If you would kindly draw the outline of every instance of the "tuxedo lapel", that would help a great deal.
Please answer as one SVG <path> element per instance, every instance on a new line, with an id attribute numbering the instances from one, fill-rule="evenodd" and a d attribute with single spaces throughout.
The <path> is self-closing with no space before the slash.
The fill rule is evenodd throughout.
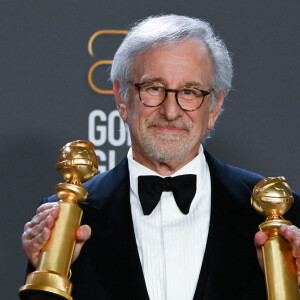
<path id="1" fill-rule="evenodd" d="M 206 248 L 194 299 L 197 300 L 234 299 L 247 299 L 241 291 L 248 289 L 247 284 L 250 283 L 249 275 L 253 275 L 257 271 L 261 273 L 258 267 L 253 240 L 258 225 L 262 219 L 250 206 L 250 201 L 251 191 L 247 190 L 238 183 L 231 170 L 224 164 L 218 161 L 206 152 L 205 153 L 207 162 L 209 167 L 211 179 L 211 212 L 210 225 Z M 249 202 L 243 202 L 239 199 L 245 199 L 249 199 Z M 258 176 L 253 180 L 258 182 L 259 178 Z M 239 285 L 235 284 L 238 279 Z M 245 267 L 242 262 L 246 262 Z M 245 288 L 241 287 L 245 284 Z"/>
<path id="2" fill-rule="evenodd" d="M 129 193 L 130 189 L 128 167 L 127 159 L 124 159 L 118 166 L 101 179 L 99 183 L 103 189 L 95 193 L 91 193 L 88 205 L 89 217 L 92 222 L 93 233 L 91 239 L 88 244 L 88 250 L 91 256 L 99 277 L 103 283 L 105 288 L 108 292 L 109 299 L 130 299 L 149 300 L 147 292 L 144 278 L 136 244 L 131 214 Z M 100 208 L 94 205 L 99 197 L 104 200 Z"/>
<path id="3" fill-rule="evenodd" d="M 235 254 L 232 251 L 232 245 L 231 241 L 234 234 L 232 231 L 235 227 L 234 224 L 234 220 L 226 217 L 233 213 L 229 211 L 230 207 L 226 204 L 227 192 L 219 182 L 217 178 L 213 175 L 212 165 L 209 165 L 211 176 L 211 213 L 209 230 L 206 248 L 201 269 L 200 274 L 195 293 L 194 300 L 226 299 L 224 294 L 225 289 L 223 287 L 225 283 L 226 286 L 226 278 L 230 277 L 230 270 L 227 269 L 228 261 L 224 257 L 230 257 Z"/>

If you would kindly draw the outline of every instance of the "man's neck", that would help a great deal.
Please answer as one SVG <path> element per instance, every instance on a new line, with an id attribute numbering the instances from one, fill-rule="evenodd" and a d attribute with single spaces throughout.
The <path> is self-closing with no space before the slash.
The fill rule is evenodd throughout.
<path id="1" fill-rule="evenodd" d="M 142 157 L 137 153 L 133 150 L 133 159 L 135 160 L 146 167 L 152 170 L 158 174 L 165 177 L 166 176 L 170 176 L 175 173 L 191 161 L 196 157 L 198 153 L 194 154 L 196 155 L 190 156 L 185 158 L 180 161 L 174 159 L 174 160 L 170 159 L 170 160 L 163 161 L 159 161 L 151 159 L 146 159 Z"/>

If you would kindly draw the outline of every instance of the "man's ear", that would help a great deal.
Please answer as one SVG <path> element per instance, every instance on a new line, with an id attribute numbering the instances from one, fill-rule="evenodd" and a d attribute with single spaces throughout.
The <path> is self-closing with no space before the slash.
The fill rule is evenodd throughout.
<path id="1" fill-rule="evenodd" d="M 214 125 L 218 117 L 222 106 L 224 101 L 225 95 L 224 97 L 224 92 L 220 92 L 217 97 L 214 108 L 209 112 L 208 130 L 210 130 Z"/>
<path id="2" fill-rule="evenodd" d="M 117 80 L 115 80 L 113 84 L 113 92 L 116 100 L 117 108 L 122 119 L 125 123 L 127 120 L 127 116 L 128 116 L 127 112 L 127 108 L 121 96 L 119 91 L 120 87 L 120 82 Z"/>

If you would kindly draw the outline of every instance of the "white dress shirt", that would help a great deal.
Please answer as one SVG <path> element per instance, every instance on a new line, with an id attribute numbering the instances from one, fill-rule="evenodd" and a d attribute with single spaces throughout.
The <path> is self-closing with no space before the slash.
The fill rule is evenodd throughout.
<path id="1" fill-rule="evenodd" d="M 209 169 L 201 146 L 198 155 L 189 163 L 172 175 L 173 176 L 188 174 L 195 174 L 197 177 L 197 188 L 196 193 L 191 205 L 188 215 L 184 215 L 178 208 L 173 195 L 171 191 L 163 192 L 160 201 L 157 206 L 150 215 L 144 215 L 141 206 L 138 195 L 138 176 L 145 175 L 160 175 L 135 161 L 132 155 L 131 148 L 128 153 L 128 158 L 130 178 L 130 200 L 135 236 L 139 255 L 149 296 L 151 300 L 192 300 L 194 295 L 198 280 L 205 250 L 208 233 L 210 216 L 211 198 L 211 189 Z"/>

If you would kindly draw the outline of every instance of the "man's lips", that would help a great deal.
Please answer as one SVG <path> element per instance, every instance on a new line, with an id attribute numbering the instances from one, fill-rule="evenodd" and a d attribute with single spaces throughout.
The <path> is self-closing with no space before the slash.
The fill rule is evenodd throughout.
<path id="1" fill-rule="evenodd" d="M 153 127 L 157 130 L 164 133 L 173 134 L 179 134 L 186 130 L 185 129 L 177 127 L 164 125 L 154 125 Z"/>

